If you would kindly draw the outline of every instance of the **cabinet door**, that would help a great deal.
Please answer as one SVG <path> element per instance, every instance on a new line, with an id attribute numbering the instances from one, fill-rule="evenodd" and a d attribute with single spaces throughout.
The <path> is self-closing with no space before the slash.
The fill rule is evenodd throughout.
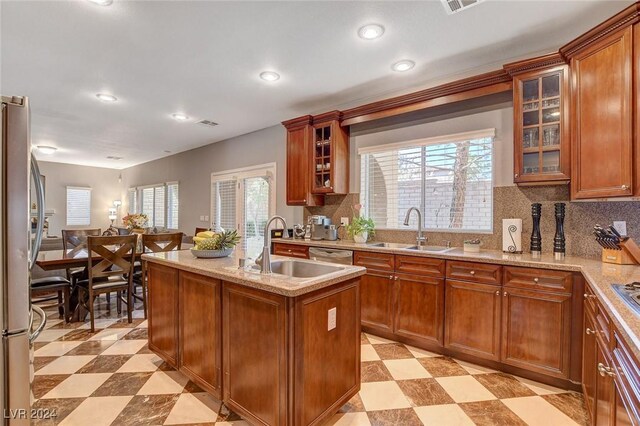
<path id="1" fill-rule="evenodd" d="M 221 385 L 221 355 L 222 349 L 221 326 L 221 284 L 220 280 L 185 272 L 180 272 L 180 302 L 179 306 L 180 316 L 179 324 L 180 350 L 180 370 L 204 389 L 212 393 L 219 398 Z"/>
<path id="2" fill-rule="evenodd" d="M 614 385 L 614 402 L 613 406 L 614 412 L 614 420 L 613 424 L 616 426 L 636 426 L 640 423 L 640 419 L 634 416 L 623 397 L 617 382 Z"/>
<path id="3" fill-rule="evenodd" d="M 584 324 L 583 351 L 582 378 L 583 384 L 582 384 L 586 407 L 593 422 L 594 416 L 595 405 L 594 401 L 595 397 L 595 389 L 597 377 L 597 355 L 596 330 L 595 321 L 589 312 L 585 309 L 584 318 Z"/>
<path id="4" fill-rule="evenodd" d="M 444 296 L 444 279 L 404 274 L 397 274 L 395 283 L 396 293 L 396 308 L 394 326 L 394 331 L 397 335 L 422 340 L 426 343 L 435 343 L 439 345 L 443 344 Z"/>
<path id="5" fill-rule="evenodd" d="M 606 426 L 612 424 L 612 407 L 614 387 L 613 379 L 605 373 L 599 371 L 596 377 L 595 413 L 595 426 Z M 603 368 L 610 368 L 612 364 L 609 359 L 609 351 L 599 339 L 596 339 L 597 343 L 597 361 L 596 365 L 598 369 Z"/>
<path id="6" fill-rule="evenodd" d="M 568 378 L 570 362 L 571 302 L 571 294 L 557 294 L 504 287 L 503 293 L 502 314 L 502 342 L 501 359 L 503 363 L 555 377 Z"/>
<path id="7" fill-rule="evenodd" d="M 370 270 L 365 275 L 361 277 L 361 319 L 362 325 L 385 331 L 391 332 L 393 327 L 393 276 L 391 272 L 386 272 Z"/>
<path id="8" fill-rule="evenodd" d="M 500 328 L 500 308 L 502 300 L 499 286 L 465 282 L 447 279 L 445 297 L 445 331 L 444 346 L 448 348 L 486 359 L 493 360 L 499 360 Z"/>
<path id="9" fill-rule="evenodd" d="M 179 302 L 178 285 L 178 270 L 154 263 L 147 263 L 148 289 L 148 322 L 149 348 L 161 357 L 173 367 L 177 369 L 178 351 L 178 306 Z"/>
<path id="10" fill-rule="evenodd" d="M 323 205 L 322 198 L 312 196 L 310 178 L 311 168 L 310 164 L 311 160 L 310 146 L 312 142 L 311 137 L 313 130 L 310 124 L 287 128 L 287 152 L 286 175 L 286 189 L 287 205 L 300 206 L 308 206 Z"/>
<path id="11" fill-rule="evenodd" d="M 569 123 L 569 73 L 567 65 L 540 71 L 534 71 L 522 74 L 514 78 L 514 182 L 520 184 L 526 183 L 555 182 L 561 183 L 569 181 L 570 156 Z"/>
<path id="12" fill-rule="evenodd" d="M 633 100 L 632 61 L 632 47 L 633 27 L 628 27 L 604 38 L 578 54 L 572 58 L 571 66 L 573 77 L 573 112 L 574 116 L 572 134 L 572 180 L 571 185 L 572 199 L 626 196 L 633 195 L 633 127 L 632 104 Z"/>

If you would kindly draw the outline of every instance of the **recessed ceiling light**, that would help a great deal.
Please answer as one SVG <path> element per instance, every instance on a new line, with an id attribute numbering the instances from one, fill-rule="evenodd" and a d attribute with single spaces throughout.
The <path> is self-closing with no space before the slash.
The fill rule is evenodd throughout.
<path id="1" fill-rule="evenodd" d="M 415 67 L 415 62 L 410 60 L 402 60 L 393 64 L 391 68 L 395 71 L 400 72 L 402 72 L 407 71 Z"/>
<path id="2" fill-rule="evenodd" d="M 366 40 L 370 40 L 378 38 L 382 36 L 385 30 L 383 26 L 379 24 L 370 24 L 360 27 L 358 31 L 358 36 Z"/>
<path id="3" fill-rule="evenodd" d="M 273 71 L 265 71 L 259 74 L 260 78 L 266 81 L 272 82 L 280 79 L 280 75 L 277 73 Z"/>
<path id="4" fill-rule="evenodd" d="M 92 3 L 102 6 L 108 6 L 112 4 L 113 2 L 113 0 L 88 0 Z"/>
<path id="5" fill-rule="evenodd" d="M 189 119 L 190 118 L 186 115 L 182 113 L 174 113 L 173 115 L 172 113 L 172 118 L 173 118 L 178 121 L 185 121 Z"/>
<path id="6" fill-rule="evenodd" d="M 54 154 L 57 150 L 57 148 L 50 146 L 38 145 L 40 146 L 37 146 L 38 151 L 43 154 L 48 155 Z"/>
<path id="7" fill-rule="evenodd" d="M 117 101 L 117 98 L 114 96 L 110 94 L 104 93 L 99 93 L 95 95 L 100 101 L 107 102 L 113 102 Z"/>

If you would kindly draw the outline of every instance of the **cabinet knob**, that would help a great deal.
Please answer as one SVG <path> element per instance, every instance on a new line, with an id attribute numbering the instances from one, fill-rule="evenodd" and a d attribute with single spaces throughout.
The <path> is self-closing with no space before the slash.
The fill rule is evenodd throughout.
<path id="1" fill-rule="evenodd" d="M 587 335 L 595 335 L 597 332 L 595 330 L 591 330 L 591 329 L 587 327 L 585 331 Z"/>
<path id="2" fill-rule="evenodd" d="M 533 279 L 534 283 L 538 283 L 539 282 L 539 278 L 536 277 Z"/>
<path id="3" fill-rule="evenodd" d="M 621 189 L 624 190 L 628 190 L 629 188 L 629 186 L 624 184 L 622 186 L 621 184 Z"/>
<path id="4" fill-rule="evenodd" d="M 307 203 L 307 199 L 303 199 L 303 203 Z"/>
<path id="5" fill-rule="evenodd" d="M 500 292 L 498 289 L 495 293 L 496 296 L 499 296 Z"/>
<path id="6" fill-rule="evenodd" d="M 395 280 L 397 281 L 399 278 L 398 276 L 395 276 L 394 279 Z"/>
<path id="7" fill-rule="evenodd" d="M 475 271 L 473 269 L 471 272 L 470 270 L 470 275 L 473 275 L 471 276 L 475 275 Z"/>
<path id="8" fill-rule="evenodd" d="M 504 298 L 505 297 L 509 294 L 505 291 L 504 293 L 503 293 Z"/>
<path id="9" fill-rule="evenodd" d="M 585 292 L 584 297 L 584 299 L 595 299 L 596 297 L 597 296 L 590 294 L 586 294 Z"/>
<path id="10" fill-rule="evenodd" d="M 393 275 L 390 275 L 389 278 L 391 280 L 393 280 Z"/>
<path id="11" fill-rule="evenodd" d="M 288 253 L 292 253 L 292 250 L 290 249 L 287 250 Z"/>
<path id="12" fill-rule="evenodd" d="M 518 178 L 519 176 L 518 172 L 517 174 L 516 172 L 514 175 L 514 178 Z"/>

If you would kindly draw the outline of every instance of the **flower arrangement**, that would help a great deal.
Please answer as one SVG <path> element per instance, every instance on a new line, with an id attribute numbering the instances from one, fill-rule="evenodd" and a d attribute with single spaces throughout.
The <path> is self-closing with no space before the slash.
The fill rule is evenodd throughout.
<path id="1" fill-rule="evenodd" d="M 124 225 L 129 229 L 137 229 L 146 227 L 148 220 L 148 216 L 143 213 L 138 213 L 132 214 L 128 213 L 127 215 L 122 218 Z"/>
<path id="2" fill-rule="evenodd" d="M 351 208 L 354 214 L 350 224 L 346 228 L 350 237 L 354 238 L 354 241 L 358 243 L 365 243 L 369 237 L 372 237 L 375 233 L 375 222 L 370 218 L 366 218 L 360 215 L 360 211 L 362 208 L 362 204 L 356 204 Z"/>

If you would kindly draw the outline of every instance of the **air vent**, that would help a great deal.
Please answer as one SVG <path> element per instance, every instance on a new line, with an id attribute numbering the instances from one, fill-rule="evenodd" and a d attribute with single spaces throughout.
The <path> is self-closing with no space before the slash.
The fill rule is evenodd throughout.
<path id="1" fill-rule="evenodd" d="M 112 160 L 122 160 L 123 158 L 124 157 L 112 156 L 108 156 L 105 158 Z"/>
<path id="2" fill-rule="evenodd" d="M 485 0 L 441 0 L 448 15 L 450 15 L 459 12 L 468 8 L 476 5 L 480 3 Z"/>
<path id="3" fill-rule="evenodd" d="M 218 125 L 218 123 L 208 120 L 202 120 L 196 123 L 199 124 L 207 126 L 214 127 Z"/>

